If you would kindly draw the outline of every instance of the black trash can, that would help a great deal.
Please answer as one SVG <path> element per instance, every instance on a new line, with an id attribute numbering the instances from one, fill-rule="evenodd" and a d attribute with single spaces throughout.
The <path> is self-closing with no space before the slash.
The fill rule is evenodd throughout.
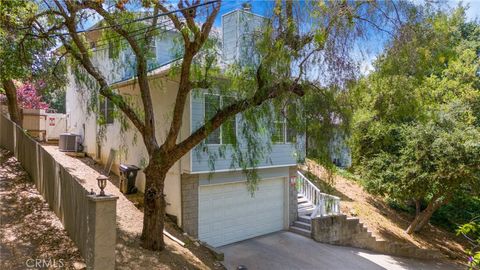
<path id="1" fill-rule="evenodd" d="M 129 194 L 136 193 L 137 191 L 137 187 L 136 189 L 135 184 L 137 173 L 141 169 L 134 165 L 120 164 L 120 191 L 125 194 Z"/>

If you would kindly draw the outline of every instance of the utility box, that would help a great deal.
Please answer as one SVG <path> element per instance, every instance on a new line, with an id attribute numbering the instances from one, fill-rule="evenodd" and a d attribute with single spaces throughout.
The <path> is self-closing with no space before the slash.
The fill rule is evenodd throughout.
<path id="1" fill-rule="evenodd" d="M 135 193 L 137 192 L 137 188 L 135 186 L 136 178 L 137 174 L 140 169 L 140 168 L 134 165 L 120 164 L 119 168 L 120 172 L 120 191 L 125 194 L 130 194 Z"/>
<path id="2" fill-rule="evenodd" d="M 46 113 L 46 115 L 47 121 L 45 125 L 46 131 L 46 139 L 47 141 L 52 140 L 59 140 L 60 134 L 65 133 L 67 129 L 66 121 L 67 119 L 66 114 L 52 113 Z"/>

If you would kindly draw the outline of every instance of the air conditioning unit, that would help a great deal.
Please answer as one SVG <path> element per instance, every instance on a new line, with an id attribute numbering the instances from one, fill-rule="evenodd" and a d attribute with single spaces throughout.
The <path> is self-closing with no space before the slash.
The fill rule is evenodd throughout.
<path id="1" fill-rule="evenodd" d="M 65 152 L 79 152 L 83 150 L 83 148 L 81 144 L 81 136 L 76 134 L 68 133 L 63 133 L 59 135 L 59 150 Z"/>

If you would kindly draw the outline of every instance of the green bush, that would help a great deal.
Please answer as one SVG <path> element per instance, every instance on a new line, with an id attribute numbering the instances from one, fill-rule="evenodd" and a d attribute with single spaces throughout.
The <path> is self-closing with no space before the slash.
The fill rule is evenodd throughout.
<path id="1" fill-rule="evenodd" d="M 431 223 L 435 225 L 439 226 L 453 232 L 457 229 L 460 224 L 464 224 L 468 222 L 474 218 L 480 213 L 480 197 L 467 195 L 460 192 L 454 196 L 451 202 L 443 206 L 435 212 L 431 219 Z"/>

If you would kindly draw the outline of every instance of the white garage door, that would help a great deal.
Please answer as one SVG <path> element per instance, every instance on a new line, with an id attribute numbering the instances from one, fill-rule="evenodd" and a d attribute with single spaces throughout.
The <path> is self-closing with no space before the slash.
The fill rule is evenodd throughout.
<path id="1" fill-rule="evenodd" d="M 259 182 L 258 189 L 252 197 L 244 182 L 240 183 L 224 184 L 205 186 L 200 186 L 199 191 L 199 239 L 206 242 L 215 247 L 224 245 L 246 239 L 276 231 L 282 230 L 284 221 L 284 178 L 277 178 L 275 179 L 264 179 Z"/>

